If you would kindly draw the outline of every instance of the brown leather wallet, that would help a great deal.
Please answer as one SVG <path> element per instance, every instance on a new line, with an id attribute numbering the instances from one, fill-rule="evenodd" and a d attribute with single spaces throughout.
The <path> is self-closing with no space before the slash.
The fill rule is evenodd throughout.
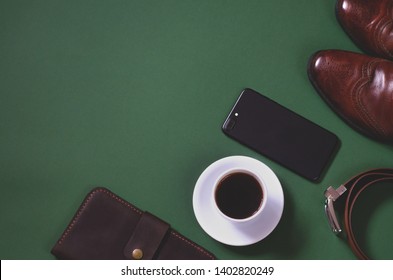
<path id="1" fill-rule="evenodd" d="M 116 195 L 107 189 L 99 187 L 92 190 L 86 197 L 62 235 L 51 251 L 53 255 L 60 259 L 112 259 L 116 260 L 125 259 L 192 259 L 210 260 L 215 259 L 214 255 L 171 228 L 168 224 L 152 214 L 141 210 Z"/>
<path id="2" fill-rule="evenodd" d="M 359 196 L 364 190 L 378 182 L 393 181 L 393 169 L 387 168 L 380 168 L 371 170 L 358 174 L 336 189 L 329 187 L 324 194 L 326 198 L 325 205 L 325 212 L 328 218 L 332 231 L 336 234 L 340 234 L 342 230 L 338 221 L 333 204 L 341 197 L 345 198 L 344 213 L 344 227 L 349 245 L 356 256 L 360 259 L 370 259 L 363 251 L 356 240 L 352 227 L 352 211 L 355 203 Z"/>

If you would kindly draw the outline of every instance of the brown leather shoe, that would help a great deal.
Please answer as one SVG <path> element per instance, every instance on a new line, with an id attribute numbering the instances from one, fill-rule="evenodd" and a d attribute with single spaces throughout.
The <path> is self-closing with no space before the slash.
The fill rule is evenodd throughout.
<path id="1" fill-rule="evenodd" d="M 389 59 L 393 59 L 393 0 L 380 0 L 376 1 L 368 0 L 338 0 L 336 6 L 336 16 L 342 27 L 359 48 L 370 54 Z"/>
<path id="2" fill-rule="evenodd" d="M 308 65 L 308 74 L 310 80 L 318 92 L 332 108 L 335 112 L 339 115 L 351 126 L 366 135 L 379 140 L 393 144 L 393 62 L 378 58 L 374 58 L 361 54 L 346 51 L 334 50 L 327 50 L 315 53 L 310 59 Z"/>

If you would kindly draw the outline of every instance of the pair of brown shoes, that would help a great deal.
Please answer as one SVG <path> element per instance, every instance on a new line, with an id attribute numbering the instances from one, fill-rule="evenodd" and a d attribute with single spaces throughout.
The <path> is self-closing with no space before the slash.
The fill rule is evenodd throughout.
<path id="1" fill-rule="evenodd" d="M 339 0 L 336 5 L 336 16 L 342 27 L 353 41 L 365 52 L 372 56 L 347 51 L 335 50 L 324 50 L 316 53 L 310 58 L 308 66 L 308 74 L 310 80 L 318 92 L 339 116 L 340 116 L 351 126 L 369 137 L 393 144 L 393 6 L 393 0 L 380 0 L 376 1 L 364 0 Z"/>

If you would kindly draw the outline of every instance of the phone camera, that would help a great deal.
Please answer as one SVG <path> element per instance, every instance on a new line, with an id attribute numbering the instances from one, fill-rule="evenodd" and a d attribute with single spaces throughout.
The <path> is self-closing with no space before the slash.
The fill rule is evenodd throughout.
<path id="1" fill-rule="evenodd" d="M 228 118 L 224 125 L 224 129 L 227 131 L 228 131 L 232 130 L 235 126 L 236 122 L 236 120 L 231 118 Z"/>

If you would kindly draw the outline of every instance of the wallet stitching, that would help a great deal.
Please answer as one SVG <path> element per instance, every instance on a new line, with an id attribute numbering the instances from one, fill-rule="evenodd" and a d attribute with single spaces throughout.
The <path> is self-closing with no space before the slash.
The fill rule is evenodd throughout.
<path id="1" fill-rule="evenodd" d="M 212 255 L 205 251 L 204 249 L 190 241 L 185 238 L 186 237 L 181 236 L 175 232 L 173 231 L 172 230 L 171 234 L 183 241 L 187 243 L 198 250 L 199 251 L 213 260 L 215 259 Z"/>
<path id="2" fill-rule="evenodd" d="M 78 220 L 80 216 L 86 207 L 87 205 L 96 193 L 100 192 L 105 194 L 114 199 L 118 202 L 126 206 L 139 214 L 143 214 L 141 213 L 143 212 L 138 209 L 137 209 L 127 202 L 118 197 L 114 194 L 105 189 L 97 189 L 93 191 L 92 191 L 85 200 L 72 221 L 65 231 L 64 233 L 58 242 L 59 245 L 61 245 L 67 237 Z"/>
<path id="3" fill-rule="evenodd" d="M 67 237 L 76 223 L 79 218 L 89 202 L 95 194 L 99 192 L 103 193 L 108 196 L 120 203 L 131 209 L 139 214 L 142 214 L 143 212 L 132 205 L 109 191 L 108 190 L 99 188 L 91 192 L 85 200 L 70 224 L 67 228 L 62 236 L 58 242 L 59 245 L 61 245 Z M 186 239 L 186 238 L 181 236 L 174 231 L 170 231 L 172 235 L 193 247 L 203 254 L 214 260 L 215 258 L 201 247 Z"/>

